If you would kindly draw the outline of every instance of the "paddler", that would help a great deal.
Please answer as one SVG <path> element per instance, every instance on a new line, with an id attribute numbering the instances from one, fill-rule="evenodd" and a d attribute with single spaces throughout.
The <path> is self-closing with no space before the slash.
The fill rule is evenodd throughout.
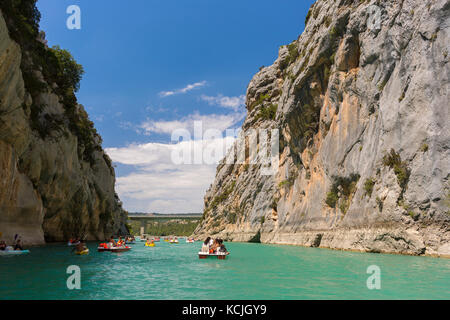
<path id="1" fill-rule="evenodd" d="M 108 246 L 111 248 L 116 246 L 116 244 L 113 236 L 111 236 Z"/>
<path id="2" fill-rule="evenodd" d="M 86 250 L 87 249 L 85 245 L 82 241 L 78 241 L 80 242 L 76 245 L 76 252 L 79 253 L 80 253 Z"/>
<path id="3" fill-rule="evenodd" d="M 18 239 L 17 240 L 14 246 L 14 250 L 18 250 L 22 251 L 24 250 L 22 246 L 21 240 L 20 238 Z"/>

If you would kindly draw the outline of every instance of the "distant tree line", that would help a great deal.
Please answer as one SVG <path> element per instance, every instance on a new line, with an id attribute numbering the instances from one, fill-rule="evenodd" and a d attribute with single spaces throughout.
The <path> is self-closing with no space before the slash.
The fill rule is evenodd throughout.
<path id="1" fill-rule="evenodd" d="M 145 226 L 145 233 L 150 235 L 159 236 L 168 236 L 172 235 L 181 236 L 189 236 L 193 233 L 199 222 L 199 220 L 178 220 L 174 221 L 172 220 L 165 222 L 147 222 Z M 130 221 L 129 225 L 131 228 L 130 233 L 134 235 L 139 235 L 140 231 L 141 223 L 138 221 Z"/>

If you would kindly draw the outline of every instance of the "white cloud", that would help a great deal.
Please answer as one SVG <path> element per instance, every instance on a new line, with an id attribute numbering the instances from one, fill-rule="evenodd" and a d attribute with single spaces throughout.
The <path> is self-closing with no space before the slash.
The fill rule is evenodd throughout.
<path id="1" fill-rule="evenodd" d="M 225 156 L 228 147 L 232 147 L 235 137 L 224 137 L 224 131 L 228 129 L 237 128 L 239 123 L 245 116 L 245 111 L 237 111 L 230 114 L 215 114 L 203 115 L 196 112 L 178 120 L 168 121 L 158 121 L 148 120 L 138 125 L 133 125 L 128 122 L 121 123 L 123 128 L 133 129 L 140 133 L 149 135 L 153 133 L 164 134 L 171 134 L 178 129 L 186 129 L 192 134 L 187 140 L 175 143 L 136 143 L 120 148 L 109 148 L 105 150 L 114 162 L 127 167 L 127 174 L 116 178 L 116 189 L 127 210 L 131 212 L 150 212 L 171 213 L 202 212 L 204 203 L 203 196 L 215 177 L 217 163 Z M 203 135 L 207 129 L 215 129 L 219 136 L 201 137 L 193 136 L 194 130 L 194 124 L 201 121 Z M 178 164 L 173 155 L 189 154 L 192 162 L 197 164 Z M 195 157 L 194 152 L 200 151 L 200 161 Z"/>
<path id="2" fill-rule="evenodd" d="M 203 212 L 203 199 L 205 192 L 213 181 L 215 175 L 217 162 L 225 155 L 226 147 L 233 144 L 234 138 L 228 137 L 208 140 L 190 141 L 185 141 L 175 144 L 148 143 L 144 144 L 133 144 L 123 148 L 110 148 L 105 150 L 114 162 L 134 167 L 134 172 L 125 176 L 117 178 L 116 189 L 127 210 L 131 211 L 168 213 Z M 205 164 L 186 164 L 176 165 L 172 159 L 172 153 L 197 148 L 206 154 L 207 148 L 213 146 L 223 146 L 223 152 L 216 154 L 215 163 Z"/>
<path id="3" fill-rule="evenodd" d="M 198 88 L 205 86 L 207 83 L 206 81 L 202 81 L 192 84 L 190 84 L 185 87 L 184 88 L 170 91 L 164 91 L 159 94 L 162 97 L 166 97 L 171 96 L 177 94 L 183 94 L 195 89 Z"/>
<path id="4" fill-rule="evenodd" d="M 236 112 L 242 108 L 245 104 L 245 95 L 244 95 L 233 97 L 224 96 L 220 94 L 216 96 L 215 97 L 203 95 L 201 97 L 202 100 L 207 102 L 211 105 L 216 105 L 234 110 Z"/>
<path id="5" fill-rule="evenodd" d="M 146 135 L 153 133 L 166 134 L 170 134 L 178 129 L 185 129 L 192 133 L 194 128 L 194 122 L 201 121 L 203 131 L 210 129 L 217 129 L 222 132 L 223 131 L 234 126 L 246 116 L 244 112 L 230 114 L 224 115 L 213 114 L 207 115 L 201 115 L 197 113 L 192 114 L 185 117 L 180 120 L 166 121 L 157 121 L 149 120 L 142 123 L 139 127 Z"/>

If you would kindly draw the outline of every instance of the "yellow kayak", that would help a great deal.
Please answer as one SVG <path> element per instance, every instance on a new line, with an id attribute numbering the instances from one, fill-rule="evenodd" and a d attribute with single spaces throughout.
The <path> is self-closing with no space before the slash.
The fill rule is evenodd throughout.
<path id="1" fill-rule="evenodd" d="M 154 242 L 153 244 L 147 244 L 146 242 L 145 246 L 148 247 L 155 247 L 155 246 Z"/>
<path id="2" fill-rule="evenodd" d="M 78 255 L 84 255 L 89 254 L 89 249 L 85 249 L 85 250 L 78 252 L 75 253 Z"/>

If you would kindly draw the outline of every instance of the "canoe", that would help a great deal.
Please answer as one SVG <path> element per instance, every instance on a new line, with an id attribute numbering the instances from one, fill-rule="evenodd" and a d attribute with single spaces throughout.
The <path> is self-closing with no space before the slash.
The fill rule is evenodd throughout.
<path id="1" fill-rule="evenodd" d="M 155 246 L 154 242 L 153 244 L 147 244 L 146 242 L 145 246 L 148 247 L 155 247 Z"/>
<path id="2" fill-rule="evenodd" d="M 186 240 L 186 243 L 193 243 L 196 241 L 192 240 Z"/>
<path id="3" fill-rule="evenodd" d="M 113 252 L 123 252 L 131 250 L 131 248 L 129 247 L 116 247 L 110 248 L 98 247 L 98 252 L 108 252 L 106 251 Z"/>
<path id="4" fill-rule="evenodd" d="M 0 250 L 0 256 L 6 256 L 21 255 L 30 253 L 30 251 L 28 250 L 3 250 L 5 251 Z"/>
<path id="5" fill-rule="evenodd" d="M 199 259 L 205 259 L 212 258 L 216 258 L 221 260 L 225 260 L 229 254 L 230 253 L 220 254 L 212 254 L 200 252 L 197 254 L 199 255 Z"/>
<path id="6" fill-rule="evenodd" d="M 76 255 L 85 255 L 89 254 L 89 249 L 86 249 L 80 252 L 76 252 Z"/>

